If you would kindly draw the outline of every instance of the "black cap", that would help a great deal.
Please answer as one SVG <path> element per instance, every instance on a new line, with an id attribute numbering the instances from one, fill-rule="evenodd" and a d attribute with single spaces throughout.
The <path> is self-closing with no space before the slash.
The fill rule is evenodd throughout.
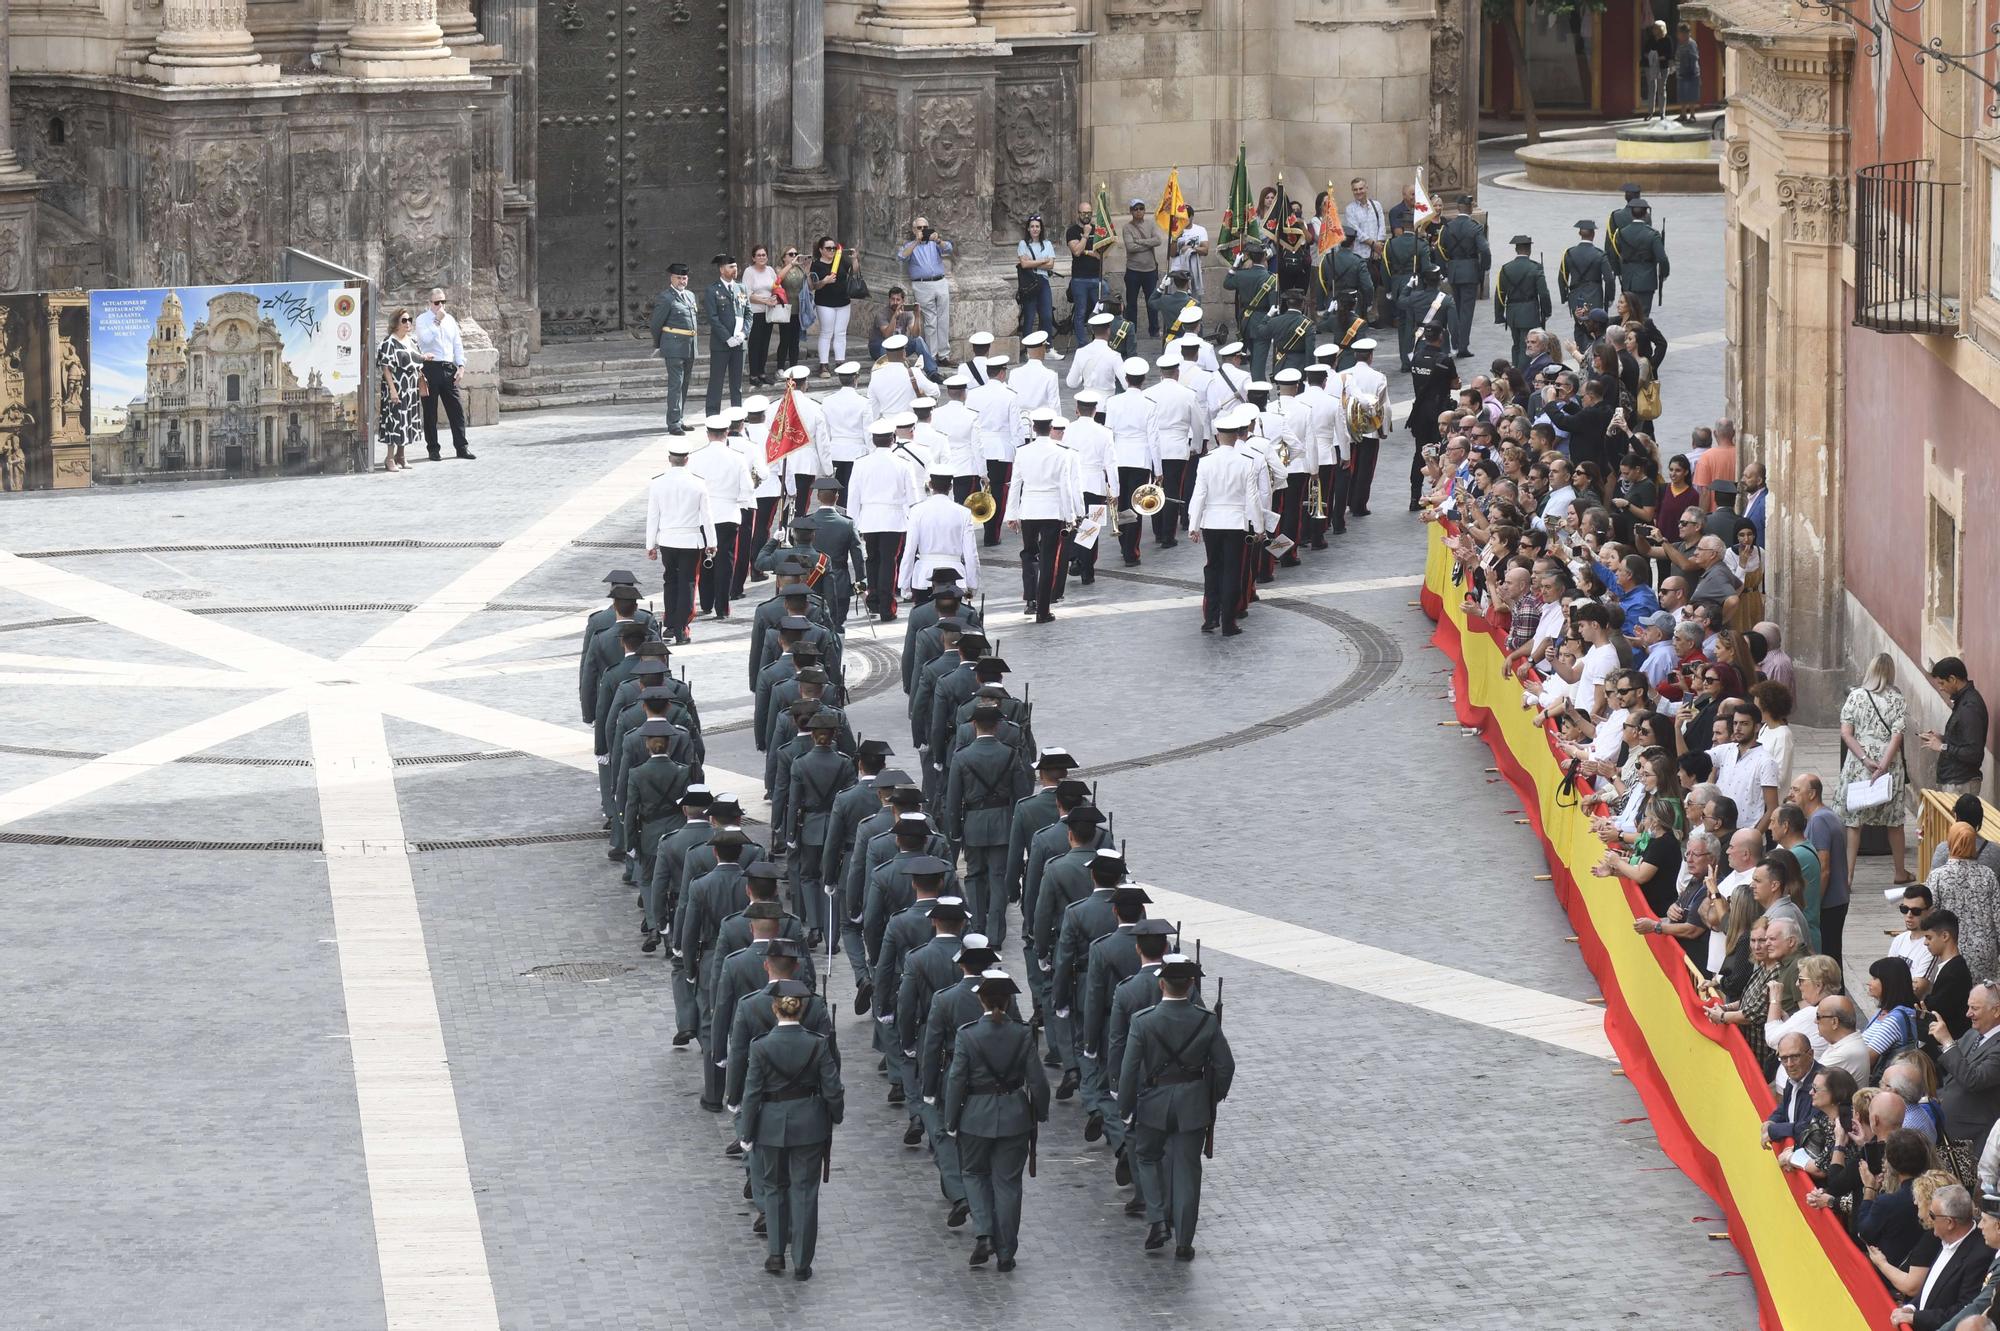
<path id="1" fill-rule="evenodd" d="M 978 698 L 996 700 L 1010 697 L 1004 684 L 997 682 L 988 682 L 980 685 L 974 696 Z M 982 663 L 990 658 L 982 658 Z"/>
<path id="2" fill-rule="evenodd" d="M 1123 853 L 1109 847 L 1097 849 L 1088 862 L 1088 868 L 1094 881 L 1102 886 L 1109 886 L 1123 881 L 1127 867 Z"/>
<path id="3" fill-rule="evenodd" d="M 1584 233 L 1593 233 L 1596 229 L 1596 225 L 1593 219 L 1586 218 L 1579 220 L 1573 224 L 1575 229 Z"/>
<path id="4" fill-rule="evenodd" d="M 677 275 L 686 276 L 689 272 L 687 265 L 683 263 L 675 262 L 669 264 L 667 271 L 669 275 Z"/>
<path id="5" fill-rule="evenodd" d="M 844 493 L 844 486 L 837 476 L 829 474 L 815 478 L 814 488 L 815 492 L 838 494 Z"/>
<path id="6" fill-rule="evenodd" d="M 717 813 L 726 812 L 740 814 L 742 810 L 741 800 L 733 794 L 725 792 L 715 792 L 710 805 Z"/>
<path id="7" fill-rule="evenodd" d="M 783 869 L 774 861 L 766 859 L 758 861 L 745 867 L 745 877 L 761 881 L 780 881 L 783 876 Z M 711 840 L 711 844 L 724 835 L 743 835 L 740 833 L 726 832 L 717 834 Z"/>
<path id="8" fill-rule="evenodd" d="M 611 600 L 637 600 L 640 594 L 637 585 L 629 583 L 616 583 L 609 588 L 607 595 Z"/>
<path id="9" fill-rule="evenodd" d="M 665 718 L 652 718 L 638 726 L 638 733 L 643 737 L 672 737 L 679 729 Z"/>
<path id="10" fill-rule="evenodd" d="M 666 657 L 662 655 L 641 654 L 637 659 L 633 669 L 635 674 L 641 676 L 663 676 L 669 673 L 670 668 Z"/>
<path id="11" fill-rule="evenodd" d="M 632 585 L 637 583 L 637 577 L 630 569 L 618 568 L 609 572 L 600 580 L 608 584 L 623 584 Z"/>
<path id="12" fill-rule="evenodd" d="M 805 943 L 796 939 L 778 937 L 767 941 L 766 950 L 767 956 L 803 958 L 806 952 Z M 753 907 L 757 905 L 776 904 L 774 903 L 752 903 Z"/>
<path id="13" fill-rule="evenodd" d="M 895 789 L 909 786 L 913 780 L 912 775 L 901 769 L 886 769 L 877 776 L 877 789 Z"/>
<path id="14" fill-rule="evenodd" d="M 1002 717 L 1002 709 L 995 703 L 982 701 L 974 706 L 971 715 L 971 721 L 980 724 L 996 724 Z"/>
<path id="15" fill-rule="evenodd" d="M 968 918 L 968 912 L 962 899 L 957 897 L 940 897 L 930 902 L 929 915 L 932 919 L 956 920 L 962 921 Z"/>
<path id="16" fill-rule="evenodd" d="M 680 799 L 680 803 L 683 807 L 706 808 L 712 803 L 711 791 L 704 785 L 698 783 L 690 786 Z"/>
<path id="17" fill-rule="evenodd" d="M 981 658 L 976 668 L 983 675 L 996 675 L 1009 673 L 1011 668 L 1004 659 L 989 654 Z"/>
<path id="18" fill-rule="evenodd" d="M 924 877 L 941 876 L 951 871 L 951 864 L 943 858 L 929 855 L 919 855 L 910 860 L 905 866 L 906 872 L 912 876 Z"/>
<path id="19" fill-rule="evenodd" d="M 1081 764 L 1064 748 L 1046 748 L 1038 754 L 1035 764 L 1037 770 L 1064 771 L 1073 770 Z"/>
<path id="20" fill-rule="evenodd" d="M 736 263 L 737 259 L 734 255 L 726 252 L 720 252 L 712 258 L 711 263 L 719 266 Z"/>
<path id="21" fill-rule="evenodd" d="M 1524 234 L 1518 234 L 1511 238 L 1510 244 L 1518 247 L 1523 246 L 1531 246 L 1533 243 L 1532 237 Z"/>
<path id="22" fill-rule="evenodd" d="M 1070 811 L 1062 820 L 1072 830 L 1087 830 L 1103 824 L 1107 818 L 1103 812 L 1092 805 L 1084 804 Z"/>
<path id="23" fill-rule="evenodd" d="M 792 531 L 805 531 L 810 532 L 815 530 L 819 524 L 811 515 L 802 513 L 792 519 L 789 526 Z"/>
<path id="24" fill-rule="evenodd" d="M 1141 887 L 1128 885 L 1116 888 L 1112 894 L 1113 904 L 1119 906 L 1146 905 L 1151 903 L 1151 897 Z"/>
<path id="25" fill-rule="evenodd" d="M 1637 198 L 1641 193 L 1641 187 L 1636 183 L 1627 182 L 1620 187 L 1624 196 L 1629 200 Z"/>
<path id="26" fill-rule="evenodd" d="M 939 566 L 931 569 L 931 582 L 935 588 L 947 583 L 956 584 L 961 580 L 961 574 L 959 570 L 950 566 Z"/>
<path id="27" fill-rule="evenodd" d="M 1193 958 L 1176 954 L 1164 958 L 1160 973 L 1163 978 L 1175 981 L 1190 981 L 1200 977 L 1203 973 L 1202 968 Z"/>
<path id="28" fill-rule="evenodd" d="M 963 967 L 969 967 L 982 971 L 987 967 L 996 964 L 999 959 L 999 951 L 983 943 L 969 947 L 962 945 L 954 954 L 953 960 Z M 982 936 L 968 933 L 967 938 L 981 938 Z"/>
<path id="29" fill-rule="evenodd" d="M 841 718 L 833 713 L 822 711 L 810 719 L 807 724 L 806 729 L 810 731 L 836 731 L 840 729 L 843 723 Z"/>
<path id="30" fill-rule="evenodd" d="M 1469 208 L 1474 205 L 1474 197 L 1470 194 L 1461 193 L 1457 199 L 1458 206 Z"/>
<path id="31" fill-rule="evenodd" d="M 782 615 L 777 622 L 777 627 L 782 631 L 803 633 L 811 629 L 811 621 L 804 616 L 792 615 Z M 798 594 L 804 596 L 803 591 Z M 787 595 L 792 594 L 788 591 Z"/>
<path id="32" fill-rule="evenodd" d="M 1055 785 L 1055 793 L 1060 801 L 1071 804 L 1090 800 L 1091 788 L 1088 783 L 1072 778 L 1064 778 Z"/>
<path id="33" fill-rule="evenodd" d="M 812 996 L 811 987 L 795 977 L 773 981 L 768 987 L 768 992 L 775 998 L 807 998 Z"/>
<path id="34" fill-rule="evenodd" d="M 642 701 L 659 701 L 663 700 L 672 701 L 677 695 L 674 689 L 662 685 L 643 687 L 638 694 Z"/>
<path id="35" fill-rule="evenodd" d="M 1642 199 L 1635 199 L 1627 206 L 1635 218 L 1649 216 L 1650 212 L 1650 204 Z"/>
<path id="36" fill-rule="evenodd" d="M 982 997 L 1017 996 L 1021 991 L 1017 982 L 1003 972 L 991 971 L 982 974 L 977 990 Z"/>
<path id="37" fill-rule="evenodd" d="M 811 594 L 810 589 L 797 583 L 785 588 L 781 595 L 782 599 L 789 603 L 795 600 L 802 602 L 809 601 Z M 803 567 L 798 571 L 803 573 Z"/>
<path id="38" fill-rule="evenodd" d="M 783 917 L 784 911 L 776 901 L 753 901 L 746 906 L 743 913 L 746 918 L 751 920 L 764 919 L 776 920 Z M 751 868 L 763 867 L 761 863 Z"/>
<path id="39" fill-rule="evenodd" d="M 800 641 L 794 648 L 792 655 L 799 669 L 810 668 L 822 658 L 822 647 L 813 641 Z"/>
<path id="40" fill-rule="evenodd" d="M 857 750 L 860 756 L 868 757 L 889 755 L 895 752 L 886 740 L 870 738 L 861 740 L 857 743 Z"/>
<path id="41" fill-rule="evenodd" d="M 917 831 L 928 833 L 930 828 L 928 816 L 912 808 L 910 811 L 899 813 L 893 825 L 895 830 L 904 832 Z M 913 791 L 909 788 L 899 788 L 897 803 L 900 805 L 908 802 L 904 797 L 913 793 L 917 796 L 916 802 L 920 804 L 922 799 L 921 789 Z"/>
<path id="42" fill-rule="evenodd" d="M 799 684 L 824 684 L 828 682 L 828 675 L 824 670 L 816 666 L 801 666 L 796 670 L 794 678 Z"/>
<path id="43" fill-rule="evenodd" d="M 919 810 L 926 800 L 922 788 L 906 781 L 896 786 L 891 796 L 891 805 L 900 810 Z"/>
<path id="44" fill-rule="evenodd" d="M 1139 936 L 1169 936 L 1174 932 L 1173 928 L 1167 921 L 1159 919 L 1143 919 L 1132 924 L 1132 934 Z M 1139 890 L 1137 889 L 1120 889 L 1121 892 L 1128 890 Z"/>
<path id="45" fill-rule="evenodd" d="M 739 830 L 731 829 L 722 829 L 713 832 L 707 843 L 712 847 L 748 846 L 751 842 L 748 836 Z M 715 807 L 720 807 L 722 801 L 718 800 L 713 802 Z"/>

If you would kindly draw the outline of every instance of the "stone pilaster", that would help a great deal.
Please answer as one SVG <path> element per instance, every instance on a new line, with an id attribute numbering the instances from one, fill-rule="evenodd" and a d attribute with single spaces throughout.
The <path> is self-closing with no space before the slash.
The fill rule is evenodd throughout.
<path id="1" fill-rule="evenodd" d="M 974 16 L 971 0 L 876 0 L 875 7 L 863 14 L 860 23 L 866 40 L 896 46 L 923 47 L 960 44 L 979 45 L 991 43 L 995 36 L 994 28 Z"/>
<path id="2" fill-rule="evenodd" d="M 281 76 L 278 66 L 261 60 L 247 26 L 246 0 L 165 0 L 162 10 L 163 25 L 143 70 L 153 80 L 178 85 L 234 85 L 274 82 Z"/>
<path id="3" fill-rule="evenodd" d="M 479 20 L 473 10 L 473 0 L 438 0 L 437 19 L 444 44 L 456 55 L 474 63 L 501 59 L 501 48 L 481 34 Z"/>
<path id="4" fill-rule="evenodd" d="M 0 0 L 0 291 L 31 289 L 38 284 L 34 261 L 36 250 L 36 197 L 42 185 L 23 165 L 14 147 L 6 0 Z"/>
<path id="5" fill-rule="evenodd" d="M 1437 17 L 1431 33 L 1430 118 L 1426 178 L 1427 191 L 1438 201 L 1465 192 L 1476 192 L 1478 184 L 1477 159 L 1478 72 L 1481 67 L 1480 41 L 1483 28 L 1478 0 L 1439 0 Z"/>
<path id="6" fill-rule="evenodd" d="M 438 0 L 357 0 L 354 20 L 344 44 L 326 63 L 329 71 L 358 78 L 396 79 L 464 75 L 471 73 L 469 59 L 446 45 L 438 19 Z"/>
<path id="7" fill-rule="evenodd" d="M 1077 28 L 1077 12 L 1074 6 L 1045 0 L 978 0 L 976 11 L 980 23 L 990 26 L 999 39 L 1006 40 L 1023 37 L 1058 36 L 1073 33 Z"/>

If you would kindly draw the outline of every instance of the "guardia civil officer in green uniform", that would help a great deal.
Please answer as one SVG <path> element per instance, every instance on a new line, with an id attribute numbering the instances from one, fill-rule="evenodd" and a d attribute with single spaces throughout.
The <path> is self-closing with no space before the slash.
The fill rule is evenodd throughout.
<path id="1" fill-rule="evenodd" d="M 946 1078 L 944 1120 L 956 1138 L 962 1179 L 980 1232 L 968 1262 L 981 1267 L 991 1253 L 1002 1273 L 1015 1269 L 1024 1190 L 1023 1175 L 1032 1162 L 1037 1125 L 1047 1120 L 1051 1095 L 1046 1076 L 1037 1057 L 1033 1032 L 1009 1011 L 1020 988 L 1004 971 L 993 970 L 981 977 L 977 991 L 983 1015 L 958 1029 Z"/>
<path id="2" fill-rule="evenodd" d="M 1404 220 L 1395 219 L 1392 214 L 1392 234 L 1385 247 L 1384 260 L 1388 277 L 1388 293 L 1394 305 L 1398 335 L 1400 366 L 1405 373 L 1409 372 L 1415 348 L 1416 329 L 1430 303 L 1439 278 L 1432 251 Z"/>
<path id="3" fill-rule="evenodd" d="M 1474 307 L 1481 293 L 1485 274 L 1491 266 L 1491 256 L 1485 230 L 1472 216 L 1473 198 L 1468 194 L 1458 197 L 1458 212 L 1438 229 L 1437 248 L 1452 295 L 1451 336 L 1454 357 L 1463 358 L 1471 355 L 1469 341 Z"/>
<path id="4" fill-rule="evenodd" d="M 996 907 L 1004 914 L 1006 863 L 1010 818 L 1016 802 L 1028 795 L 1028 779 L 1015 753 L 996 737 L 1004 714 L 997 703 L 983 701 L 970 710 L 974 741 L 952 757 L 942 812 L 945 835 L 963 850 L 967 869 L 965 880 L 968 907 L 974 920 L 984 922 Z"/>
<path id="5" fill-rule="evenodd" d="M 1104 1019 L 1102 1064 L 1114 1081 L 1121 1070 L 1132 1017 L 1158 1003 L 1161 993 L 1157 977 L 1174 929 L 1166 921 L 1147 918 L 1130 925 L 1132 944 L 1138 958 L 1138 969 L 1114 987 Z M 1133 1172 L 1129 1125 L 1120 1113 L 1112 1113 L 1106 1120 L 1106 1140 L 1113 1146 L 1116 1160 L 1116 1181 L 1119 1186 L 1136 1185 L 1139 1177 Z M 1143 1216 L 1146 1206 L 1143 1190 L 1135 1186 L 1135 1194 L 1125 1205 L 1126 1215 Z M 1112 1086 L 1112 1105 L 1116 1105 L 1116 1085 Z"/>
<path id="6" fill-rule="evenodd" d="M 806 723 L 812 747 L 792 762 L 787 785 L 786 813 L 789 823 L 787 842 L 795 848 L 790 858 L 794 902 L 809 926 L 808 942 L 817 949 L 823 940 L 834 936 L 838 926 L 837 913 L 826 890 L 823 868 L 831 815 L 839 795 L 856 782 L 856 764 L 834 746 L 844 721 L 832 712 L 819 712 Z"/>
<path id="7" fill-rule="evenodd" d="M 616 569 L 606 576 L 610 605 L 594 612 L 588 617 L 582 639 L 579 669 L 579 687 L 582 718 L 586 723 L 593 721 L 597 674 L 606 665 L 614 663 L 616 658 L 595 666 L 593 648 L 599 634 L 615 627 L 619 622 L 636 620 L 650 629 L 649 637 L 660 637 L 657 618 L 651 610 L 640 606 L 636 577 L 630 570 Z"/>
<path id="8" fill-rule="evenodd" d="M 666 425 L 669 435 L 684 435 L 684 405 L 696 355 L 696 297 L 688 289 L 689 270 L 684 263 L 669 263 L 668 268 L 668 287 L 657 295 L 651 323 L 655 346 L 666 365 L 668 380 Z"/>
<path id="9" fill-rule="evenodd" d="M 1320 260 L 1316 270 L 1319 298 L 1330 305 L 1341 331 L 1358 315 L 1364 315 L 1373 309 L 1375 296 L 1374 282 L 1366 259 L 1356 252 L 1354 235 L 1348 231 L 1336 247 Z"/>
<path id="10" fill-rule="evenodd" d="M 1175 953 L 1164 960 L 1160 972 L 1161 1002 L 1131 1021 L 1119 1079 L 1118 1109 L 1131 1125 L 1135 1172 L 1142 1177 L 1149 1227 L 1144 1247 L 1152 1251 L 1174 1240 L 1176 1260 L 1194 1260 L 1193 1238 L 1198 1220 L 1204 1140 L 1233 1079 L 1234 1062 L 1218 1016 L 1190 1000 L 1190 994 L 1201 968 L 1190 958 Z"/>
<path id="11" fill-rule="evenodd" d="M 1261 380 L 1285 368 L 1302 369 L 1311 359 L 1311 321 L 1303 312 L 1304 292 L 1288 291 L 1281 294 L 1275 305 L 1275 313 L 1270 309 L 1254 312 L 1248 317 L 1247 328 L 1253 347 L 1253 369 Z"/>
<path id="12" fill-rule="evenodd" d="M 637 882 L 637 866 L 653 864 L 661 838 L 676 829 L 684 819 L 680 809 L 681 799 L 690 786 L 690 769 L 667 754 L 669 739 L 678 729 L 664 719 L 652 719 L 638 727 L 650 757 L 628 774 L 624 803 L 623 842 L 628 848 L 628 881 Z"/>
<path id="13" fill-rule="evenodd" d="M 844 1097 L 837 1058 L 829 1042 L 800 1024 L 812 993 L 802 982 L 787 979 L 773 985 L 776 1027 L 750 1044 L 742 1103 L 734 1121 L 738 1140 L 751 1153 L 767 1223 L 767 1273 L 783 1274 L 789 1248 L 797 1281 L 810 1279 L 817 1238 L 818 1194 L 834 1128 L 844 1117 Z"/>
<path id="14" fill-rule="evenodd" d="M 915 692 L 921 668 L 936 658 L 942 648 L 937 627 L 941 619 L 954 619 L 963 627 L 979 628 L 984 620 L 977 607 L 964 604 L 959 572 L 949 568 L 933 569 L 931 598 L 922 604 L 913 606 L 905 616 L 906 634 L 902 657 L 903 686 L 907 695 Z"/>
<path id="15" fill-rule="evenodd" d="M 1267 307 L 1279 288 L 1278 279 L 1266 265 L 1266 251 L 1262 246 L 1253 244 L 1245 248 L 1242 264 L 1229 270 L 1224 280 L 1224 289 L 1234 294 L 1236 324 L 1243 337 L 1252 347 L 1253 366 L 1259 363 L 1254 340 L 1248 335 L 1247 324 L 1250 314 Z"/>
<path id="16" fill-rule="evenodd" d="M 1620 280 L 1641 317 L 1650 316 L 1653 302 L 1663 283 L 1670 275 L 1670 267 L 1662 235 L 1650 225 L 1651 206 L 1641 198 L 1630 205 L 1632 220 L 1620 229 L 1617 235 L 1617 254 Z"/>
<path id="17" fill-rule="evenodd" d="M 1523 233 L 1511 239 L 1517 256 L 1500 268 L 1495 285 L 1495 321 L 1506 324 L 1512 335 L 1512 362 L 1517 368 L 1526 364 L 1525 336 L 1529 329 L 1545 327 L 1553 308 L 1543 266 L 1528 255 L 1534 241 Z"/>
<path id="18" fill-rule="evenodd" d="M 781 563 L 796 560 L 805 564 L 808 578 L 818 565 L 819 553 L 812 542 L 817 529 L 817 519 L 809 514 L 799 514 L 792 518 L 781 539 L 781 533 L 774 530 L 755 556 L 752 563 L 753 570 L 760 574 L 773 574 Z"/>
<path id="19" fill-rule="evenodd" d="M 1036 833 L 1053 824 L 1060 813 L 1056 798 L 1056 785 L 1079 764 L 1065 748 L 1051 747 L 1040 751 L 1034 765 L 1036 789 L 1016 802 L 1011 815 L 1003 879 L 1005 888 L 989 902 L 985 931 L 997 947 L 1003 945 L 1006 937 L 1007 903 L 1021 900 L 1024 870 L 1029 846 Z"/>
<path id="20" fill-rule="evenodd" d="M 814 549 L 827 557 L 830 565 L 816 588 L 828 599 L 836 631 L 844 634 L 847 616 L 852 603 L 855 582 L 865 580 L 865 546 L 851 518 L 837 507 L 845 488 L 836 475 L 815 477 L 814 494 L 817 504 L 811 515 L 814 521 L 812 537 Z"/>
<path id="21" fill-rule="evenodd" d="M 1593 308 L 1612 309 L 1616 297 L 1617 281 L 1609 257 L 1594 243 L 1595 221 L 1581 218 L 1575 225 L 1580 237 L 1579 242 L 1566 250 L 1559 264 L 1558 277 L 1558 296 L 1572 316 L 1574 325 L 1574 340 L 1579 348 L 1588 347 L 1590 340 L 1584 321 L 1584 313 Z"/>
<path id="22" fill-rule="evenodd" d="M 1633 205 L 1642 201 L 1640 185 L 1628 182 L 1621 187 L 1624 204 L 1614 210 L 1608 215 L 1606 232 L 1610 255 L 1614 262 L 1619 259 L 1619 232 L 1634 219 Z"/>
<path id="23" fill-rule="evenodd" d="M 1097 850 L 1088 864 L 1092 891 L 1064 909 L 1055 946 L 1050 996 L 1056 1015 L 1069 1023 L 1082 1104 L 1087 1116 L 1084 1132 L 1086 1142 L 1102 1137 L 1104 1111 L 1112 1105 L 1107 1070 L 1093 1057 L 1100 1044 L 1085 1025 L 1086 1014 L 1082 1000 L 1090 949 L 1095 942 L 1118 929 L 1119 915 L 1114 902 L 1127 868 L 1122 852 L 1109 848 Z M 1149 899 L 1135 887 L 1131 899 L 1141 906 Z"/>
<path id="24" fill-rule="evenodd" d="M 998 963 L 998 955 L 984 935 L 969 931 L 963 935 L 954 959 L 962 974 L 958 981 L 934 994 L 920 1037 L 916 1059 L 923 1117 L 940 1180 L 940 1190 L 951 1206 L 946 1223 L 949 1228 L 962 1227 L 971 1212 L 961 1174 L 957 1144 L 947 1131 L 940 1106 L 946 1071 L 952 1057 L 957 1031 L 968 1022 L 976 1020 L 981 1010 L 975 988 L 982 971 Z"/>

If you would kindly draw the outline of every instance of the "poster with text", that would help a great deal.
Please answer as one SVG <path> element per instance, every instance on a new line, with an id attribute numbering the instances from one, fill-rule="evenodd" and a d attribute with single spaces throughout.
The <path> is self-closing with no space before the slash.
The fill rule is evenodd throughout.
<path id="1" fill-rule="evenodd" d="M 341 472 L 366 465 L 360 394 L 365 339 L 358 290 L 337 282 L 286 282 L 221 286 L 92 291 L 89 298 L 93 400 L 90 444 L 99 480 L 180 474 L 190 479 Z"/>

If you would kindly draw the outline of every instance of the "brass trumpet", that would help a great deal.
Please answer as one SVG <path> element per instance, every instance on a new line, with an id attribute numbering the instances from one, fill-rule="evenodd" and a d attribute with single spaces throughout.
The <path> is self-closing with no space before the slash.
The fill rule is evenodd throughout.
<path id="1" fill-rule="evenodd" d="M 1310 479 L 1305 508 L 1306 516 L 1316 521 L 1323 521 L 1329 516 L 1323 493 L 1323 487 L 1316 471 Z"/>
<path id="2" fill-rule="evenodd" d="M 964 500 L 962 505 L 968 511 L 975 523 L 982 526 L 992 520 L 997 510 L 997 504 L 991 492 L 990 481 L 982 476 L 979 490 L 971 494 Z"/>

